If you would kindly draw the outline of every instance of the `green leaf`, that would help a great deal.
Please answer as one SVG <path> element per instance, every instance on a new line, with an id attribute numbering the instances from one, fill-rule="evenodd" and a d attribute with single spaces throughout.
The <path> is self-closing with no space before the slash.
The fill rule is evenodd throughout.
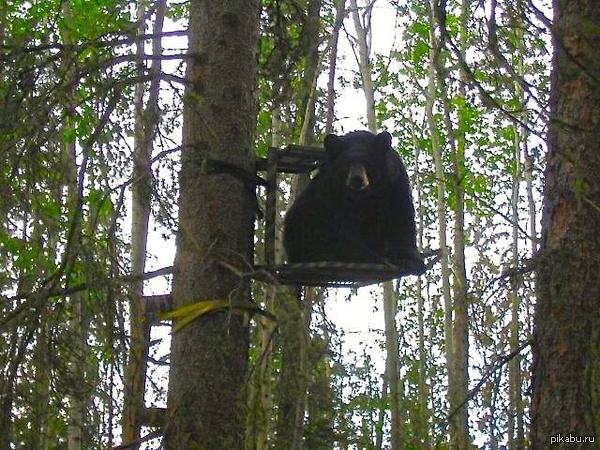
<path id="1" fill-rule="evenodd" d="M 415 45 L 412 53 L 412 57 L 413 63 L 418 63 L 422 61 L 424 56 L 429 54 L 429 45 L 425 42 L 421 40 L 418 40 Z"/>

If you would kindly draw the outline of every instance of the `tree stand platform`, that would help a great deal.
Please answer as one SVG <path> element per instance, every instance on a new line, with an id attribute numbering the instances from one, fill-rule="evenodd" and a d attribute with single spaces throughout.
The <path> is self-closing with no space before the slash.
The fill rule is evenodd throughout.
<path id="1" fill-rule="evenodd" d="M 268 149 L 267 157 L 257 160 L 257 171 L 266 172 L 266 191 L 264 251 L 264 265 L 255 266 L 255 273 L 266 275 L 257 277 L 263 280 L 288 285 L 339 287 L 355 288 L 378 283 L 411 275 L 421 275 L 439 259 L 439 251 L 430 252 L 424 255 L 427 259 L 425 267 L 409 259 L 402 261 L 397 265 L 383 264 L 346 263 L 333 261 L 325 262 L 282 264 L 276 261 L 275 246 L 278 211 L 277 206 L 278 173 L 304 174 L 317 169 L 327 157 L 324 148 L 293 145 L 281 149 L 272 147 Z"/>

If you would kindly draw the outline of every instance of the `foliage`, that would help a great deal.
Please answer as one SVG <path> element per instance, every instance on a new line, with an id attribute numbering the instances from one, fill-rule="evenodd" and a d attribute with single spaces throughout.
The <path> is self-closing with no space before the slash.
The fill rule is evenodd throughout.
<path id="1" fill-rule="evenodd" d="M 0 200 L 0 250 L 4 271 L 0 278 L 2 299 L 2 379 L 0 385 L 4 417 L 0 431 L 1 448 L 62 448 L 76 432 L 88 448 L 104 448 L 116 444 L 121 401 L 120 376 L 127 350 L 125 307 L 128 293 L 124 278 L 128 272 L 125 200 L 131 183 L 131 148 L 134 118 L 132 88 L 147 77 L 142 68 L 136 67 L 134 49 L 137 24 L 132 14 L 134 3 L 110 1 L 65 3 L 59 1 L 5 2 L 0 10 L 0 38 L 2 42 L 0 78 L 1 113 L 4 118 L 0 135 L 0 182 L 3 191 Z M 84 421 L 73 426 L 75 415 Z"/>
<path id="2" fill-rule="evenodd" d="M 4 418 L 0 423 L 0 448 L 64 448 L 71 432 L 69 398 L 84 402 L 84 448 L 107 448 L 119 443 L 119 416 L 123 397 L 121 379 L 128 348 L 126 303 L 128 298 L 128 202 L 131 187 L 133 135 L 136 117 L 134 87 L 149 83 L 148 63 L 153 54 L 139 62 L 135 46 L 152 40 L 140 36 L 135 1 L 5 1 L 0 8 L 0 113 L 4 119 L 0 124 L 0 336 L 0 397 Z M 494 12 L 475 2 L 469 2 L 465 56 L 461 56 L 460 3 L 454 0 L 445 2 L 444 28 L 429 29 L 430 1 L 396 0 L 361 3 L 361 13 L 371 6 L 373 20 L 393 25 L 370 28 L 378 123 L 389 130 L 411 174 L 423 248 L 438 247 L 437 192 L 430 133 L 426 123 L 425 110 L 431 32 L 444 42 L 441 54 L 445 85 L 434 107 L 436 125 L 441 132 L 447 212 L 452 218 L 459 185 L 465 196 L 471 356 L 470 367 L 474 385 L 498 359 L 510 352 L 511 293 L 518 295 L 519 342 L 529 339 L 535 286 L 529 272 L 513 265 L 512 226 L 517 227 L 517 263 L 534 256 L 541 193 L 550 47 L 544 3 L 498 0 Z M 371 346 L 348 349 L 350 331 L 337 327 L 325 305 L 334 294 L 323 292 L 308 313 L 308 372 L 304 443 L 306 448 L 376 448 L 378 436 L 386 438 L 390 425 L 389 402 L 382 393 L 381 366 L 374 355 L 383 344 L 382 334 L 372 333 L 365 339 Z M 318 55 L 314 51 L 314 30 L 308 16 L 309 0 L 263 0 L 261 17 L 259 113 L 257 119 L 257 156 L 264 156 L 275 135 L 285 144 L 298 142 L 305 119 L 310 121 L 314 142 L 324 127 L 324 62 L 330 53 L 325 38 L 333 30 L 336 2 L 323 1 L 316 30 Z M 421 280 L 403 279 L 398 290 L 402 400 L 406 449 L 447 444 L 447 381 L 440 268 L 435 265 Z M 179 37 L 164 45 L 159 121 L 154 141 L 152 227 L 168 239 L 176 229 L 177 176 L 183 91 L 185 2 L 168 3 L 169 33 Z M 502 365 L 469 400 L 471 433 L 479 445 L 492 447 L 508 443 L 508 368 Z M 352 117 L 359 93 L 352 88 L 361 85 L 353 58 L 351 21 L 346 17 L 337 76 L 337 131 L 357 128 L 361 117 Z M 446 111 L 455 134 L 466 142 L 457 185 L 454 181 Z M 281 335 L 273 331 L 267 380 L 275 386 L 282 372 Z M 257 370 L 266 356 L 260 344 L 261 321 L 254 320 L 251 362 Z M 253 300 L 270 312 L 269 288 L 256 284 Z M 520 360 L 522 394 L 528 384 L 529 353 Z M 313 86 L 316 103 L 313 118 L 306 115 Z M 515 181 L 519 187 L 514 218 L 512 190 Z M 163 241 L 151 242 L 150 252 L 159 253 Z M 274 425 L 278 412 L 274 405 L 267 420 Z M 287 194 L 291 189 L 286 179 L 279 188 Z M 262 229 L 257 229 L 257 247 L 262 246 Z M 364 292 L 347 303 L 364 301 Z M 279 127 L 273 126 L 273 114 L 279 114 Z M 156 382 L 156 398 L 165 393 Z M 151 10 L 142 23 L 152 22 Z M 424 389 L 427 402 L 419 400 Z"/>

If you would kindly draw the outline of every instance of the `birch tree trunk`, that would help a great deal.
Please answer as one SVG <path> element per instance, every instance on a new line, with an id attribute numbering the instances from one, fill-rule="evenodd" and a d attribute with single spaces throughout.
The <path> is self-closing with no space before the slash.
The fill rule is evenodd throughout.
<path id="1" fill-rule="evenodd" d="M 415 430 L 416 442 L 420 444 L 422 449 L 427 449 L 431 448 L 429 425 L 430 413 L 428 405 L 428 399 L 427 372 L 428 368 L 427 359 L 428 358 L 425 343 L 426 338 L 425 317 L 425 298 L 423 294 L 424 285 L 423 281 L 423 277 L 418 277 L 416 283 L 417 318 L 418 336 L 418 387 L 415 424 Z M 417 237 L 418 248 L 423 248 L 423 231 L 425 227 L 425 208 L 423 196 L 423 181 L 421 175 L 415 178 L 415 186 L 417 194 L 416 219 L 418 222 L 417 230 L 419 230 Z M 413 133 L 413 142 L 415 150 L 415 173 L 419 174 L 420 149 Z"/>
<path id="2" fill-rule="evenodd" d="M 508 450 L 516 450 L 525 447 L 524 424 L 524 408 L 522 394 L 521 356 L 517 354 L 509 363 L 509 406 L 508 429 Z M 511 265 L 515 268 L 519 266 L 519 217 L 520 185 L 523 171 L 521 157 L 521 148 L 526 148 L 527 138 L 526 127 L 515 120 L 513 124 L 515 130 L 513 144 L 514 171 L 512 178 L 512 191 L 511 206 L 512 224 Z M 511 309 L 510 344 L 510 353 L 515 353 L 520 345 L 521 325 L 520 314 L 521 299 L 519 293 L 519 288 L 522 283 L 522 277 L 515 275 L 511 281 L 510 299 Z M 515 53 L 513 62 L 517 75 L 523 76 L 523 57 L 525 49 L 519 47 Z M 523 24 L 520 18 L 522 10 L 511 11 L 515 19 L 520 25 L 516 27 L 516 42 L 521 44 L 523 36 Z M 519 82 L 515 81 L 515 93 L 523 110 L 526 111 L 526 102 L 524 93 Z M 527 118 L 524 113 L 520 118 L 522 122 L 527 122 Z M 529 212 L 535 216 L 535 209 Z M 535 222 L 532 227 L 535 234 Z M 527 188 L 531 189 L 530 183 Z"/>
<path id="3" fill-rule="evenodd" d="M 430 44 L 428 76 L 428 84 L 426 94 L 426 103 L 425 112 L 431 140 L 432 152 L 434 161 L 437 190 L 437 205 L 442 287 L 442 296 L 444 300 L 444 326 L 446 362 L 449 389 L 448 396 L 450 413 L 456 410 L 451 386 L 455 385 L 456 381 L 453 330 L 453 305 L 451 292 L 449 260 L 447 241 L 447 218 L 446 205 L 445 170 L 442 159 L 442 149 L 440 144 L 439 129 L 434 113 L 434 106 L 438 96 L 437 89 L 438 67 L 440 63 L 441 53 L 440 44 L 436 36 L 435 2 L 431 2 L 429 9 L 430 13 L 429 22 L 429 40 Z M 454 428 L 451 421 L 450 430 L 451 442 Z"/>
<path id="4" fill-rule="evenodd" d="M 455 200 L 453 204 L 454 220 L 454 229 L 452 269 L 452 299 L 445 299 L 446 313 L 445 320 L 446 332 L 450 332 L 452 344 L 448 349 L 448 383 L 450 443 L 450 449 L 461 450 L 470 446 L 467 399 L 469 374 L 469 347 L 468 284 L 465 262 L 465 206 L 463 181 L 465 173 L 465 154 L 467 129 L 461 108 L 458 108 L 458 127 L 454 127 L 451 115 L 451 108 L 446 79 L 445 63 L 443 59 L 443 51 L 448 33 L 445 21 L 446 17 L 445 4 L 438 5 L 434 0 L 431 5 L 431 13 L 432 65 L 435 70 L 438 89 L 443 108 L 443 116 L 448 145 L 450 151 L 452 188 Z M 462 0 L 459 22 L 459 58 L 465 61 L 468 34 L 467 25 L 469 10 L 469 2 Z M 458 91 L 458 105 L 466 104 L 466 92 L 467 76 L 461 68 L 460 75 L 461 81 Z M 436 177 L 443 176 L 438 166 L 442 166 L 441 149 L 434 158 L 436 162 Z M 439 40 L 435 34 L 436 24 L 440 34 Z M 430 88 L 429 95 L 433 95 L 434 91 Z"/>
<path id="5" fill-rule="evenodd" d="M 520 391 L 521 387 L 520 374 L 520 359 L 517 354 L 509 363 L 509 401 L 508 436 L 509 450 L 518 449 L 515 439 L 515 435 L 520 435 L 522 438 L 522 427 L 517 425 L 518 419 L 518 411 L 522 412 L 520 407 L 521 403 Z M 520 174 L 520 140 L 519 133 L 515 131 L 514 150 L 514 171 L 512 179 L 512 193 L 511 206 L 512 224 L 511 263 L 513 267 L 518 267 L 519 262 L 518 245 L 518 222 L 519 218 L 518 209 Z M 511 281 L 510 300 L 511 308 L 510 343 L 509 347 L 511 352 L 515 352 L 519 345 L 519 331 L 520 327 L 519 320 L 519 301 L 518 288 L 519 280 L 516 275 Z"/>
<path id="6" fill-rule="evenodd" d="M 383 292 L 386 356 L 385 377 L 387 381 L 382 384 L 381 398 L 387 397 L 386 386 L 389 391 L 389 397 L 391 413 L 391 450 L 398 450 L 403 449 L 403 435 L 401 415 L 401 383 L 399 379 L 400 363 L 398 344 L 399 339 L 396 322 L 396 318 L 398 310 L 397 303 L 397 297 L 394 291 L 392 281 L 383 283 Z M 350 0 L 352 16 L 357 36 L 359 70 L 361 75 L 363 92 L 365 96 L 367 121 L 369 131 L 376 133 L 378 129 L 375 107 L 375 91 L 372 76 L 372 66 L 370 58 L 370 50 L 369 46 L 371 25 L 370 12 L 375 2 L 371 1 L 367 3 L 362 21 L 356 0 Z M 382 439 L 378 436 L 376 440 L 379 444 Z"/>
<path id="7" fill-rule="evenodd" d="M 369 45 L 371 24 L 370 23 L 370 11 L 375 1 L 369 0 L 365 8 L 364 19 L 364 23 L 361 20 L 356 0 L 350 0 L 350 4 L 352 16 L 357 36 L 358 58 L 359 68 L 362 81 L 362 86 L 365 97 L 366 103 L 367 124 L 370 131 L 376 132 L 377 128 L 377 124 L 375 112 L 374 87 L 371 70 L 370 51 Z"/>
<path id="8" fill-rule="evenodd" d="M 84 435 L 86 412 L 86 406 L 89 399 L 86 387 L 86 362 L 88 358 L 87 336 L 88 320 L 85 303 L 87 292 L 77 292 L 69 297 L 70 318 L 68 326 L 71 334 L 72 346 L 68 359 L 68 369 L 73 380 L 78 380 L 67 388 L 68 408 L 68 421 L 67 444 L 68 450 L 80 450 L 85 448 Z M 79 214 L 78 207 L 84 187 L 78 184 L 83 183 L 84 179 L 78 179 L 77 146 L 76 140 L 66 141 L 62 143 L 63 160 L 66 164 L 65 182 L 67 203 L 69 208 L 73 213 L 75 226 L 70 254 L 77 255 L 82 239 L 81 226 L 82 218 L 74 216 Z M 76 103 L 74 96 L 75 89 L 69 89 L 65 101 L 65 110 L 70 111 Z M 68 22 L 73 16 L 73 11 L 70 4 L 66 3 L 62 5 L 62 13 Z M 61 32 L 64 43 L 68 45 L 73 42 L 71 30 L 64 27 Z M 73 131 L 73 124 L 67 119 L 64 124 L 66 137 L 68 131 Z M 89 152 L 89 148 L 84 148 L 84 161 L 86 158 L 85 153 Z M 70 69 L 64 69 L 67 73 Z M 73 255 L 68 258 L 74 259 Z"/>
<path id="9" fill-rule="evenodd" d="M 187 71 L 188 84 L 184 100 L 183 148 L 181 158 L 179 212 L 179 225 L 173 294 L 174 308 L 216 300 L 228 302 L 229 307 L 207 312 L 172 336 L 168 400 L 168 421 L 165 431 L 165 449 L 176 450 L 196 448 L 241 450 L 244 446 L 246 380 L 248 349 L 248 317 L 242 312 L 250 300 L 248 283 L 229 267 L 235 267 L 242 273 L 253 260 L 253 228 L 255 204 L 253 177 L 255 173 L 255 157 L 254 142 L 257 108 L 258 0 L 191 0 L 190 5 L 189 52 Z"/>
<path id="10" fill-rule="evenodd" d="M 258 322 L 258 358 L 252 379 L 249 394 L 249 413 L 247 417 L 246 440 L 246 450 L 268 450 L 272 430 L 273 384 L 273 340 L 278 324 L 270 317 L 259 317 Z M 281 137 L 282 125 L 280 108 L 276 107 L 272 110 L 271 119 L 271 131 L 272 135 L 270 145 L 276 148 L 283 146 Z M 271 284 L 265 287 L 264 306 L 267 311 L 274 311 L 275 305 L 275 300 L 279 286 Z M 280 239 L 277 234 L 280 227 L 276 227 L 276 233 L 275 251 L 276 255 L 280 252 Z M 280 258 L 276 256 L 275 261 L 279 262 Z"/>
<path id="11" fill-rule="evenodd" d="M 469 363 L 469 310 L 468 281 L 466 272 L 465 255 L 466 238 L 465 233 L 465 190 L 463 184 L 466 172 L 465 161 L 465 151 L 467 140 L 464 113 L 459 107 L 458 112 L 459 125 L 455 131 L 450 116 L 450 108 L 445 78 L 441 60 L 438 60 L 438 80 L 440 84 L 444 103 L 444 119 L 447 132 L 452 164 L 452 181 L 455 198 L 454 207 L 454 247 L 452 268 L 453 274 L 453 312 L 454 316 L 453 335 L 454 382 L 449 384 L 450 394 L 450 410 L 453 415 L 450 426 L 451 449 L 460 450 L 470 447 L 468 403 Z M 461 4 L 459 45 L 460 59 L 464 61 L 466 57 L 468 33 L 467 24 L 469 16 L 469 1 L 463 0 Z M 461 68 L 458 95 L 461 104 L 466 105 L 467 97 L 465 88 L 468 77 Z"/>
<path id="12" fill-rule="evenodd" d="M 274 442 L 274 448 L 285 448 L 291 450 L 298 450 L 303 447 L 305 440 L 308 386 L 311 378 L 311 370 L 308 357 L 310 338 L 310 319 L 312 312 L 312 299 L 314 299 L 314 288 L 307 287 L 303 288 L 278 287 L 275 302 L 275 313 L 279 320 L 279 329 L 281 341 L 281 369 L 279 383 L 276 393 L 276 399 L 278 410 Z M 304 38 L 300 54 L 306 65 L 300 81 L 302 100 L 298 106 L 300 111 L 297 117 L 300 126 L 299 145 L 311 145 L 315 118 L 315 96 L 317 75 L 319 71 L 318 56 L 321 0 L 308 0 L 306 4 L 306 13 L 303 34 Z M 292 184 L 290 201 L 294 200 L 308 182 L 308 173 L 295 178 Z M 302 289 L 305 294 L 300 298 Z M 281 246 L 278 241 L 276 248 Z"/>
<path id="13" fill-rule="evenodd" d="M 330 55 L 328 75 L 326 109 L 326 115 L 325 133 L 329 134 L 333 132 L 333 121 L 335 117 L 334 104 L 335 106 L 335 79 L 339 36 L 339 32 L 343 24 L 345 10 L 346 0 L 337 0 L 335 22 L 329 42 Z"/>
<path id="14" fill-rule="evenodd" d="M 146 92 L 146 85 L 141 83 L 136 86 L 136 121 L 135 126 L 132 198 L 131 251 L 131 274 L 135 277 L 144 274 L 149 219 L 152 195 L 152 180 L 151 161 L 154 133 L 159 118 L 158 101 L 160 82 L 161 61 L 159 57 L 162 53 L 160 33 L 162 32 L 166 4 L 166 0 L 158 0 L 156 4 L 156 15 L 153 33 L 155 37 L 152 46 L 152 54 L 158 57 L 152 61 L 149 71 L 151 78 L 149 89 L 147 106 L 143 105 Z M 130 352 L 125 372 L 124 406 L 123 415 L 123 443 L 132 443 L 140 439 L 146 379 L 146 365 L 151 325 L 145 316 L 145 305 L 143 301 L 143 281 L 141 278 L 131 285 L 129 315 L 130 327 Z M 138 33 L 142 36 L 145 32 L 145 20 L 146 14 L 145 1 L 138 4 Z M 141 77 L 144 73 L 144 42 L 140 42 L 137 48 L 138 70 Z M 137 450 L 140 445 L 132 445 L 132 449 Z"/>

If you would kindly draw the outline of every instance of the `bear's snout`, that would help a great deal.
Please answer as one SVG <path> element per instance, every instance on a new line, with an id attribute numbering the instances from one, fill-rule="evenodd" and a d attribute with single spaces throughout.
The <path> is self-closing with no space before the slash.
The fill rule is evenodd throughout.
<path id="1" fill-rule="evenodd" d="M 353 164 L 350 168 L 346 181 L 346 184 L 348 188 L 354 191 L 361 191 L 369 187 L 370 181 L 367 172 L 365 168 L 362 164 Z"/>

